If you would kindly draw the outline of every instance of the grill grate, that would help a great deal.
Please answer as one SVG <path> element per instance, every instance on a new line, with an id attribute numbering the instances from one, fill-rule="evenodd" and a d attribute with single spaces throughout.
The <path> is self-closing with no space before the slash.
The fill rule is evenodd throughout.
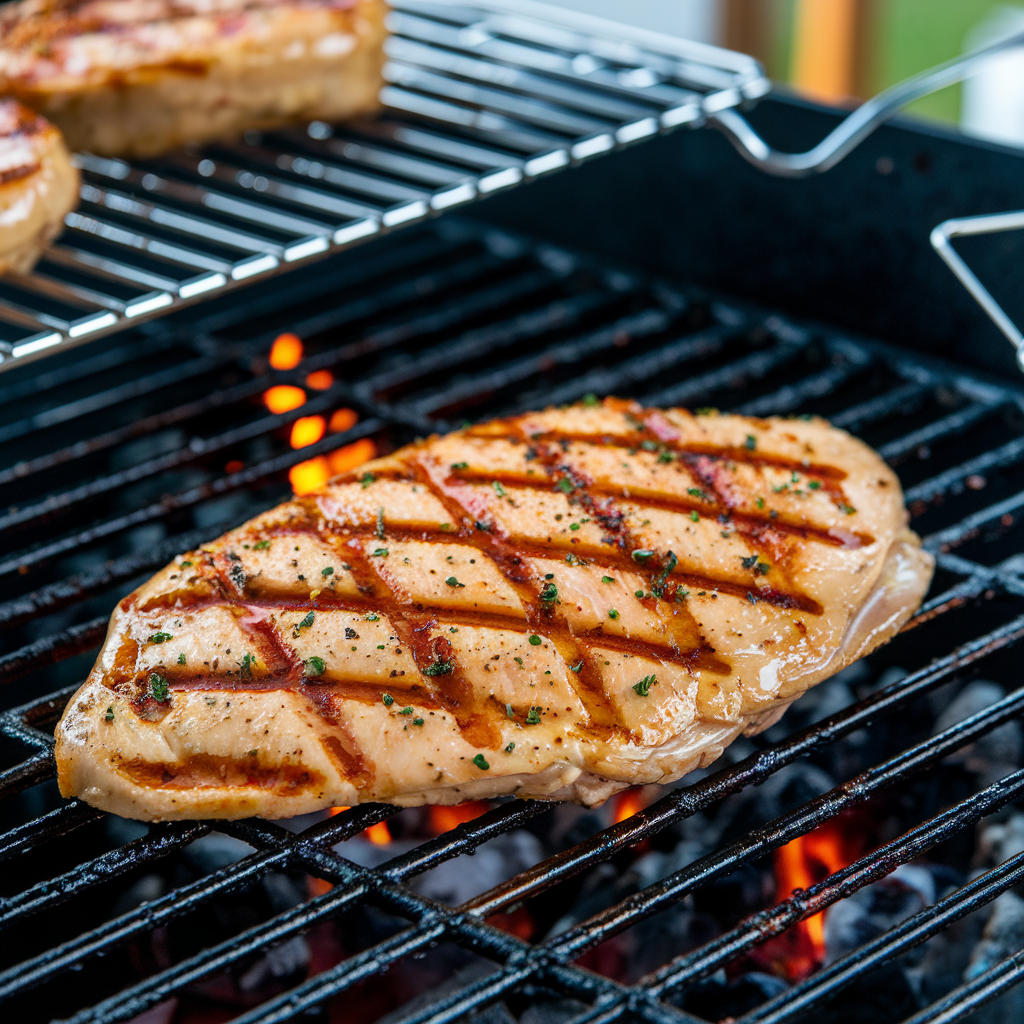
<path id="1" fill-rule="evenodd" d="M 82 154 L 76 158 L 83 172 L 80 208 L 66 217 L 66 231 L 31 275 L 7 275 L 0 283 L 0 370 L 32 355 L 99 336 L 348 247 L 379 234 L 677 127 L 699 125 L 707 114 L 763 95 L 768 85 L 755 60 L 714 48 L 625 29 L 612 35 L 607 24 L 525 3 L 470 4 L 400 0 L 391 14 L 381 118 L 333 128 L 316 121 L 308 129 L 249 135 L 241 142 L 134 164 Z"/>
<path id="2" fill-rule="evenodd" d="M 0 386 L 1 478 L 14 504 L 0 518 L 0 622 L 6 641 L 0 675 L 27 702 L 1 713 L 0 855 L 7 872 L 0 909 L 4 949 L 0 996 L 25 1019 L 124 1022 L 267 948 L 369 904 L 405 922 L 394 934 L 239 1015 L 246 1024 L 292 1020 L 439 943 L 454 944 L 497 964 L 492 973 L 444 992 L 403 1019 L 441 1024 L 523 991 L 556 992 L 584 1004 L 573 1021 L 695 1021 L 673 998 L 747 952 L 1024 796 L 1024 769 L 925 814 L 923 822 L 861 859 L 627 986 L 580 965 L 581 955 L 885 790 L 906 791 L 923 772 L 1024 711 L 1024 688 L 932 737 L 902 727 L 880 764 L 534 945 L 496 926 L 501 916 L 793 765 L 894 717 L 906 722 L 915 702 L 980 667 L 1003 678 L 1024 632 L 1019 473 L 1024 454 L 1022 393 L 920 357 L 728 300 L 680 290 L 540 244 L 448 218 L 377 243 L 361 261 L 334 261 L 296 282 L 286 277 L 261 306 L 225 306 L 187 324 L 119 336 L 48 360 L 42 372 L 9 375 Z M 648 402 L 710 403 L 754 413 L 820 411 L 874 443 L 901 472 L 916 525 L 939 560 L 936 588 L 912 625 L 881 654 L 922 666 L 822 720 L 666 794 L 654 804 L 454 908 L 426 898 L 406 883 L 548 813 L 549 804 L 511 801 L 371 868 L 357 866 L 334 847 L 397 812 L 381 804 L 354 808 L 294 833 L 280 824 L 253 820 L 215 825 L 217 832 L 245 843 L 252 853 L 126 910 L 105 905 L 120 881 L 160 863 L 212 832 L 209 823 L 157 824 L 97 848 L 96 831 L 110 819 L 79 802 L 61 803 L 52 784 L 51 727 L 100 641 L 113 601 L 166 561 L 283 497 L 288 470 L 369 437 L 383 449 L 455 422 L 579 398 L 591 390 L 632 394 Z M 1024 854 L 1019 854 L 741 1018 L 745 1022 L 787 1020 L 817 1010 L 842 987 L 1024 880 Z M 254 881 L 279 871 L 307 872 L 334 887 L 171 962 L 150 965 L 131 983 L 101 967 L 122 945 L 194 915 Z M 994 967 L 913 1020 L 952 1020 L 1022 978 L 1024 959 L 1019 955 Z M 288 430 L 297 417 L 354 408 L 359 422 L 299 451 L 288 448 Z M 305 385 L 308 373 L 325 368 L 340 379 L 291 412 L 269 415 L 259 398 L 273 384 Z M 287 326 L 306 340 L 308 358 L 293 371 L 271 371 L 262 360 L 275 334 Z M 53 984 L 73 972 L 75 985 Z"/>

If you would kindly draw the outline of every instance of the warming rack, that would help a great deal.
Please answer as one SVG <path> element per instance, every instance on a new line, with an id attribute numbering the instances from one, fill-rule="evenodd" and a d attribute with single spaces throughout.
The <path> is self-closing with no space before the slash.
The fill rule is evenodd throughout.
<path id="1" fill-rule="evenodd" d="M 390 12 L 381 117 L 334 127 L 316 121 L 303 129 L 248 135 L 237 144 L 214 146 L 135 163 L 77 154 L 83 177 L 80 207 L 66 217 L 64 232 L 32 273 L 0 279 L 0 369 L 108 333 L 323 257 L 360 242 L 668 131 L 701 125 L 709 115 L 763 96 L 770 86 L 754 59 L 704 44 L 674 39 L 524 0 L 480 1 L 457 5 L 439 0 L 397 0 Z"/>

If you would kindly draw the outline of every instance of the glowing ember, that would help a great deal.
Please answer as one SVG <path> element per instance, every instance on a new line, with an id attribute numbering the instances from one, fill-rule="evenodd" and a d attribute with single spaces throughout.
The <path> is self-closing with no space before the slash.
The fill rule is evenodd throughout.
<path id="1" fill-rule="evenodd" d="M 490 806 L 484 801 L 471 801 L 456 805 L 429 805 L 429 830 L 432 835 L 439 835 L 451 830 L 461 824 L 475 819 L 488 810 Z"/>
<path id="2" fill-rule="evenodd" d="M 301 407 L 306 401 L 306 394 L 303 389 L 289 385 L 277 385 L 264 392 L 263 399 L 265 404 L 269 411 L 275 414 L 281 414 Z"/>
<path id="3" fill-rule="evenodd" d="M 363 834 L 373 845 L 386 845 L 391 843 L 392 838 L 386 822 L 381 822 L 367 828 Z"/>
<path id="4" fill-rule="evenodd" d="M 341 408 L 332 413 L 329 423 L 329 430 L 333 433 L 339 433 L 351 429 L 358 420 L 358 415 L 354 410 L 347 408 Z"/>
<path id="5" fill-rule="evenodd" d="M 269 358 L 270 366 L 278 370 L 286 370 L 295 368 L 301 361 L 303 354 L 303 344 L 299 337 L 292 333 L 282 333 L 275 340 L 272 346 Z"/>
<path id="6" fill-rule="evenodd" d="M 334 377 L 330 370 L 318 370 L 310 373 L 306 378 L 305 384 L 311 389 L 316 390 L 325 390 L 331 387 L 334 382 Z"/>
<path id="7" fill-rule="evenodd" d="M 293 449 L 303 448 L 316 443 L 324 436 L 326 425 L 324 418 L 320 416 L 308 416 L 297 419 L 293 424 L 290 437 L 290 444 Z"/>
<path id="8" fill-rule="evenodd" d="M 645 805 L 641 797 L 641 791 L 637 787 L 623 791 L 616 796 L 613 812 L 613 822 L 618 823 L 632 816 L 642 809 Z"/>
<path id="9" fill-rule="evenodd" d="M 331 475 L 336 475 L 357 467 L 374 458 L 377 453 L 375 444 L 370 438 L 365 438 L 348 445 L 344 446 L 330 453 L 327 457 L 329 463 Z"/>
<path id="10" fill-rule="evenodd" d="M 239 460 L 230 460 L 225 464 L 224 469 L 225 473 L 232 474 L 239 472 L 244 468 L 244 463 Z"/>
<path id="11" fill-rule="evenodd" d="M 817 829 L 776 850 L 774 866 L 777 883 L 776 900 L 785 899 L 798 889 L 805 890 L 852 862 L 861 851 L 855 847 L 846 820 L 842 817 L 826 822 Z M 820 913 L 803 920 L 791 929 L 787 935 L 789 948 L 780 965 L 782 972 L 793 981 L 805 977 L 822 964 L 825 958 L 824 915 Z"/>
<path id="12" fill-rule="evenodd" d="M 326 458 L 322 455 L 316 458 L 304 461 L 292 467 L 289 472 L 289 481 L 295 495 L 300 496 L 312 493 L 325 484 L 331 475 L 331 470 Z"/>

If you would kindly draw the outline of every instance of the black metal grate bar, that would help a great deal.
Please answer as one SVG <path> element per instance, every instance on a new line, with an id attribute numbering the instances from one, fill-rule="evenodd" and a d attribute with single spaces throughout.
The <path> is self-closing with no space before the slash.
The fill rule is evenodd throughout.
<path id="1" fill-rule="evenodd" d="M 21 932 L 172 859 L 215 827 L 207 824 L 152 825 L 144 836 L 62 861 L 57 852 L 96 830 L 106 817 L 79 803 L 33 803 L 0 834 L 0 860 L 18 867 L 28 851 L 58 866 L 0 899 L 0 926 L 13 952 L 0 971 L 0 999 L 54 999 L 61 979 L 158 927 L 180 922 L 275 871 L 305 872 L 333 884 L 333 889 L 76 1006 L 69 1019 L 94 1024 L 125 1021 L 353 908 L 372 905 L 405 922 L 402 929 L 238 1017 L 249 1023 L 291 1020 L 443 941 L 495 961 L 494 971 L 406 1014 L 406 1022 L 452 1022 L 494 1002 L 538 987 L 576 999 L 588 1007 L 576 1021 L 698 1021 L 676 1005 L 679 994 L 745 953 L 1022 797 L 1024 772 L 1018 771 L 946 807 L 817 885 L 771 907 L 630 985 L 597 975 L 577 962 L 582 954 L 888 788 L 928 776 L 942 760 L 1024 712 L 1021 689 L 936 735 L 903 745 L 868 770 L 556 934 L 533 944 L 498 928 L 496 917 L 610 863 L 634 846 L 858 732 L 880 728 L 927 694 L 1001 660 L 1024 639 L 1024 555 L 1001 540 L 1024 508 L 1012 471 L 1021 459 L 1023 395 L 926 360 L 749 307 L 673 290 L 550 248 L 447 220 L 394 238 L 395 258 L 331 287 L 329 302 L 305 285 L 255 312 L 217 311 L 182 335 L 157 331 L 79 361 L 41 373 L 50 409 L 32 409 L 30 389 L 14 383 L 0 437 L 4 485 L 19 489 L 15 507 L 0 515 L 1 574 L 10 590 L 0 608 L 0 681 L 32 687 L 26 704 L 1 713 L 0 793 L 10 805 L 53 789 L 49 729 L 71 690 L 48 694 L 73 655 L 96 647 L 113 601 L 155 566 L 281 498 L 289 470 L 367 438 L 385 449 L 462 417 L 486 416 L 597 392 L 633 393 L 645 401 L 711 404 L 755 413 L 825 411 L 837 422 L 861 430 L 906 474 L 912 509 L 945 575 L 912 624 L 909 640 L 935 622 L 967 637 L 947 653 L 825 718 L 716 771 L 453 908 L 433 902 L 410 885 L 416 877 L 553 812 L 543 803 L 503 804 L 370 870 L 351 863 L 336 846 L 398 812 L 378 804 L 351 809 L 297 833 L 256 821 L 215 824 L 216 831 L 248 844 L 253 852 L 129 911 L 82 925 L 42 950 L 16 952 Z M 818 1011 L 838 990 L 1010 889 L 1024 870 L 1018 856 L 742 1018 L 775 1022 Z M 1020 969 L 1009 961 L 937 1003 L 931 1019 L 951 1019 L 1016 982 Z M 327 415 L 340 406 L 353 409 L 357 424 L 299 450 L 288 447 L 287 432 L 298 416 Z M 260 396 L 276 383 L 305 388 L 306 374 L 324 368 L 338 379 L 286 414 L 268 415 Z M 263 360 L 276 332 L 297 327 L 308 347 L 295 370 L 268 371 Z M 978 630 L 970 608 L 1006 604 L 1004 621 Z M 170 365 L 142 375 L 132 371 L 160 354 Z M 109 420 L 126 402 L 133 404 L 123 423 Z"/>

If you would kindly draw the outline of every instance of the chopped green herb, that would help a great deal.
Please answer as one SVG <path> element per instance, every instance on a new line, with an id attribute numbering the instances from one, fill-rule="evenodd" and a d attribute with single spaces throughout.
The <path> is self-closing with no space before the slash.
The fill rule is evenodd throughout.
<path id="1" fill-rule="evenodd" d="M 451 674 L 454 668 L 454 663 L 450 660 L 438 660 L 422 669 L 423 674 L 430 677 Z"/>
<path id="2" fill-rule="evenodd" d="M 394 700 L 393 696 L 389 693 L 386 692 L 382 694 L 382 701 L 385 707 L 390 707 L 394 704 Z"/>
<path id="3" fill-rule="evenodd" d="M 837 507 L 843 512 L 848 515 L 852 515 L 856 513 L 856 509 L 848 504 L 844 503 L 839 503 Z"/>
<path id="4" fill-rule="evenodd" d="M 631 552 L 631 556 L 634 561 L 645 562 L 655 554 L 652 550 L 640 550 L 635 550 Z"/>
<path id="5" fill-rule="evenodd" d="M 821 483 L 816 480 L 809 480 L 808 485 L 809 489 L 813 490 L 817 490 L 821 488 Z"/>
<path id="6" fill-rule="evenodd" d="M 150 690 L 152 697 L 157 701 L 161 703 L 166 703 L 169 699 L 169 686 L 165 677 L 156 673 L 152 673 L 149 678 Z"/>
<path id="7" fill-rule="evenodd" d="M 190 561 L 184 561 L 180 563 L 180 568 L 192 567 L 193 563 Z"/>
<path id="8" fill-rule="evenodd" d="M 614 577 L 606 576 L 602 576 L 602 582 L 606 584 L 610 584 L 615 583 Z"/>
<path id="9" fill-rule="evenodd" d="M 407 706 L 399 710 L 399 714 L 404 715 L 409 715 L 413 714 L 413 709 L 411 706 Z"/>
<path id="10" fill-rule="evenodd" d="M 363 489 L 367 488 L 376 480 L 376 476 L 371 472 L 365 472 L 360 479 Z"/>
<path id="11" fill-rule="evenodd" d="M 570 523 L 570 530 L 574 531 L 578 531 L 580 528 L 580 524 L 576 522 Z"/>
<path id="12" fill-rule="evenodd" d="M 632 687 L 638 696 L 645 697 L 649 695 L 651 687 L 657 683 L 656 676 L 651 674 L 642 679 Z"/>
<path id="13" fill-rule="evenodd" d="M 565 557 L 566 563 L 572 566 L 585 566 L 588 564 L 586 560 L 572 553 L 568 553 Z"/>
<path id="14" fill-rule="evenodd" d="M 634 596 L 638 598 L 638 599 L 642 599 L 644 595 L 644 591 L 641 589 L 635 592 Z"/>
<path id="15" fill-rule="evenodd" d="M 375 622 L 380 620 L 380 615 L 375 612 L 371 612 L 364 617 L 365 621 Z"/>
<path id="16" fill-rule="evenodd" d="M 490 766 L 483 754 L 478 754 L 472 759 L 472 763 L 481 770 L 488 770 Z"/>
<path id="17" fill-rule="evenodd" d="M 609 618 L 614 620 L 619 618 L 619 612 L 613 608 L 608 611 Z"/>
<path id="18" fill-rule="evenodd" d="M 412 724 L 415 726 L 424 726 L 424 719 L 421 717 L 417 717 L 412 720 Z"/>
<path id="19" fill-rule="evenodd" d="M 506 714 L 509 719 L 514 719 L 515 715 L 514 709 L 512 707 L 511 703 L 506 703 Z"/>
<path id="20" fill-rule="evenodd" d="M 244 678 L 249 678 L 252 674 L 252 669 L 257 659 L 251 653 L 246 652 L 239 664 L 240 676 Z"/>
<path id="21" fill-rule="evenodd" d="M 304 675 L 308 678 L 318 678 L 325 672 L 326 666 L 324 659 L 318 656 L 312 656 L 304 661 Z"/>
<path id="22" fill-rule="evenodd" d="M 110 722 L 114 720 L 114 712 L 113 707 L 111 704 L 106 710 L 105 717 L 105 721 Z"/>
<path id="23" fill-rule="evenodd" d="M 184 652 L 179 653 L 177 661 L 179 665 L 186 665 L 186 657 Z"/>
<path id="24" fill-rule="evenodd" d="M 748 434 L 745 439 L 744 446 L 747 450 L 751 451 L 755 450 L 756 446 L 756 438 L 752 435 Z"/>
<path id="25" fill-rule="evenodd" d="M 542 639 L 537 635 L 531 635 L 528 642 L 533 646 L 538 646 L 542 644 Z"/>
<path id="26" fill-rule="evenodd" d="M 756 505 L 758 509 L 764 509 L 764 501 L 763 497 L 758 497 L 756 500 Z"/>
<path id="27" fill-rule="evenodd" d="M 571 480 L 563 476 L 555 485 L 556 489 L 566 494 L 571 493 L 575 488 Z"/>
<path id="28" fill-rule="evenodd" d="M 389 552 L 387 548 L 376 548 L 372 553 L 372 557 L 387 557 Z"/>
<path id="29" fill-rule="evenodd" d="M 328 566 L 321 570 L 322 577 L 328 577 L 334 573 L 334 567 Z"/>
<path id="30" fill-rule="evenodd" d="M 687 489 L 687 493 L 691 496 L 696 497 L 702 499 L 706 498 L 705 492 L 699 488 L 693 487 Z"/>
<path id="31" fill-rule="evenodd" d="M 653 452 L 658 451 L 661 446 L 657 442 L 648 439 L 641 442 L 641 448 L 649 452 Z"/>
<path id="32" fill-rule="evenodd" d="M 466 586 L 458 581 L 456 577 L 450 576 L 445 581 L 447 585 L 453 588 L 463 588 Z"/>
<path id="33" fill-rule="evenodd" d="M 384 540 L 385 536 L 384 509 L 381 506 L 377 511 L 376 522 L 376 535 L 378 540 Z"/>
<path id="34" fill-rule="evenodd" d="M 445 532 L 450 532 L 452 529 L 452 525 L 446 522 L 440 524 L 440 529 Z"/>
<path id="35" fill-rule="evenodd" d="M 451 633 L 456 633 L 458 632 L 458 628 L 454 626 L 452 626 L 448 628 Z"/>
<path id="36" fill-rule="evenodd" d="M 781 493 L 789 490 L 789 486 L 788 483 L 786 484 L 777 485 L 772 487 L 773 493 Z"/>
<path id="37" fill-rule="evenodd" d="M 492 486 L 496 494 L 500 497 L 506 497 L 507 493 L 502 485 L 499 481 L 493 481 Z"/>
<path id="38" fill-rule="evenodd" d="M 675 459 L 675 455 L 671 452 L 666 451 L 660 453 L 657 459 L 657 462 L 666 464 L 671 462 Z"/>
<path id="39" fill-rule="evenodd" d="M 547 603 L 553 603 L 558 601 L 558 591 L 557 586 L 553 583 L 548 583 L 538 596 L 540 601 Z"/>
<path id="40" fill-rule="evenodd" d="M 518 664 L 520 670 L 524 669 L 523 659 L 520 657 L 514 657 L 514 661 Z"/>
<path id="41" fill-rule="evenodd" d="M 583 658 L 580 661 L 575 664 L 570 665 L 570 670 L 576 673 L 581 672 L 584 664 Z"/>
<path id="42" fill-rule="evenodd" d="M 526 720 L 526 725 L 533 725 L 540 724 L 541 719 L 540 716 L 541 707 L 530 707 Z"/>
<path id="43" fill-rule="evenodd" d="M 742 567 L 749 570 L 754 568 L 758 561 L 759 556 L 756 553 L 748 557 L 741 557 L 740 559 Z"/>
<path id="44" fill-rule="evenodd" d="M 314 611 L 310 610 L 302 620 L 297 625 L 296 629 L 308 628 L 314 623 Z"/>
<path id="45" fill-rule="evenodd" d="M 580 403 L 586 407 L 595 407 L 600 404 L 600 400 L 597 395 L 591 392 L 584 395 Z"/>
<path id="46" fill-rule="evenodd" d="M 755 573 L 762 575 L 766 575 L 770 571 L 771 567 L 769 563 L 760 560 L 755 567 Z"/>
<path id="47" fill-rule="evenodd" d="M 515 746 L 515 742 L 510 742 L 504 749 L 505 753 L 510 754 L 513 752 Z"/>
<path id="48" fill-rule="evenodd" d="M 253 757 L 259 756 L 258 755 L 258 750 L 254 748 L 255 749 L 251 749 L 248 753 L 248 756 Z"/>
<path id="49" fill-rule="evenodd" d="M 148 638 L 148 642 L 151 643 L 157 644 L 165 642 L 173 638 L 170 633 L 160 631 L 153 634 Z"/>
<path id="50" fill-rule="evenodd" d="M 257 542 L 253 545 L 253 550 L 269 550 L 270 544 L 270 540 L 264 539 Z"/>
<path id="51" fill-rule="evenodd" d="M 463 461 L 463 462 L 452 463 L 450 467 L 453 470 L 463 470 L 468 469 L 468 463 Z"/>
<path id="52" fill-rule="evenodd" d="M 699 522 L 700 518 L 699 513 L 695 510 L 691 510 L 689 514 L 689 518 L 694 522 Z"/>
<path id="53" fill-rule="evenodd" d="M 678 602 L 683 600 L 690 595 L 689 589 L 681 588 L 676 590 L 675 596 L 675 600 Z"/>
<path id="54" fill-rule="evenodd" d="M 386 645 L 382 644 L 378 645 L 376 649 L 380 650 L 384 650 Z"/>
<path id="55" fill-rule="evenodd" d="M 749 603 L 754 604 L 758 604 L 758 597 L 753 593 L 748 591 L 746 596 Z"/>

